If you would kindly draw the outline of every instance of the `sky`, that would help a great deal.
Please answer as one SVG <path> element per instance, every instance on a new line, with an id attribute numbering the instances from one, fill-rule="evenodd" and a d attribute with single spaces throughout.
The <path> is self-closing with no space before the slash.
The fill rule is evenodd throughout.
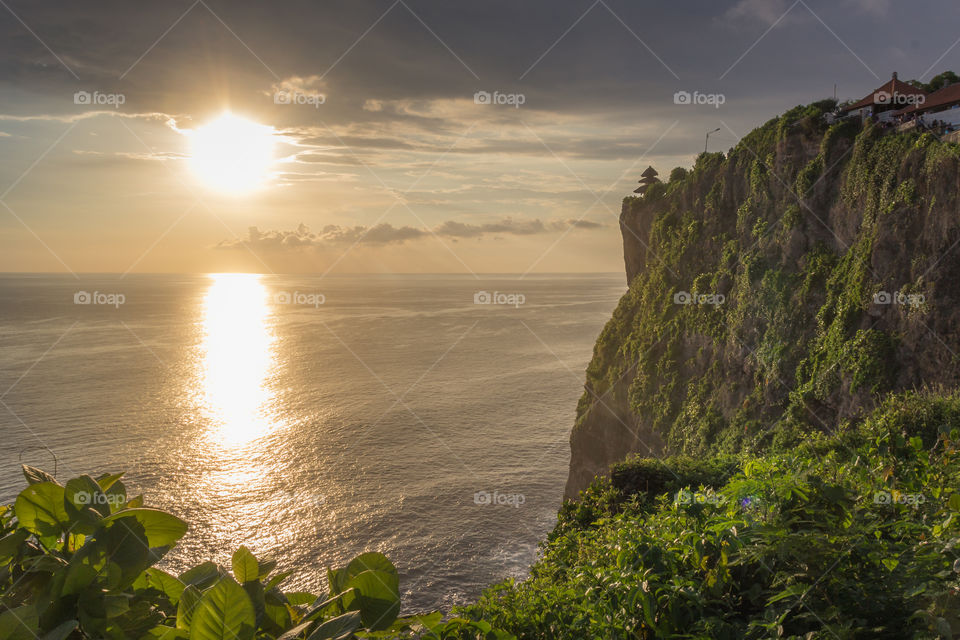
<path id="1" fill-rule="evenodd" d="M 692 0 L 681 2 L 606 0 L 431 2 L 415 0 L 84 2 L 0 0 L 0 272 L 79 272 L 464 273 L 614 272 L 623 269 L 617 214 L 647 164 L 665 176 L 676 166 L 691 167 L 710 130 L 709 150 L 726 151 L 751 129 L 794 106 L 833 96 L 859 99 L 891 77 L 927 79 L 949 68 L 960 71 L 959 4 L 946 0 Z"/>

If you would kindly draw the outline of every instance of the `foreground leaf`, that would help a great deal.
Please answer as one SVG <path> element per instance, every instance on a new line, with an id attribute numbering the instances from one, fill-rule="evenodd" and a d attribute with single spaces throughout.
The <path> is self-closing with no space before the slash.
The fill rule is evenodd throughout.
<path id="1" fill-rule="evenodd" d="M 125 518 L 135 518 L 143 528 L 150 547 L 155 548 L 170 546 L 176 543 L 187 532 L 187 523 L 173 515 L 157 509 L 145 508 L 133 508 L 119 511 L 103 519 L 101 523 L 106 524 L 110 522 L 119 521 Z"/>
<path id="2" fill-rule="evenodd" d="M 237 549 L 232 558 L 232 565 L 234 576 L 238 582 L 242 584 L 259 578 L 259 565 L 257 559 L 247 547 L 242 546 Z"/>
<path id="3" fill-rule="evenodd" d="M 250 640 L 254 635 L 256 623 L 254 608 L 246 592 L 236 581 L 225 576 L 204 594 L 193 613 L 190 625 L 190 640 Z"/>
<path id="4" fill-rule="evenodd" d="M 64 488 L 53 482 L 47 481 L 30 485 L 20 493 L 15 502 L 14 511 L 21 526 L 40 537 L 48 545 L 59 537 L 64 523 L 68 522 L 68 518 L 64 504 Z"/>
<path id="5" fill-rule="evenodd" d="M 361 614 L 358 612 L 350 612 L 326 621 L 320 625 L 308 636 L 307 640 L 338 640 L 350 637 L 354 631 L 360 627 L 361 623 Z"/>

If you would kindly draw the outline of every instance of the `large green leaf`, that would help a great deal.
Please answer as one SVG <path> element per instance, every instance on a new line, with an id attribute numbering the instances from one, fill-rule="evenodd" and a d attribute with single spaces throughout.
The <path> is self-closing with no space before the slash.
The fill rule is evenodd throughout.
<path id="1" fill-rule="evenodd" d="M 185 587 L 178 602 L 176 624 L 177 629 L 189 631 L 191 624 L 193 615 L 202 598 L 202 594 L 198 588 L 192 584 Z"/>
<path id="2" fill-rule="evenodd" d="M 295 640 L 301 636 L 313 623 L 313 621 L 308 621 L 290 629 L 278 637 L 277 640 Z"/>
<path id="3" fill-rule="evenodd" d="M 308 636 L 307 640 L 339 640 L 351 637 L 352 633 L 360 627 L 361 623 L 361 614 L 354 611 L 336 617 L 326 621 L 321 624 Z"/>
<path id="4" fill-rule="evenodd" d="M 331 595 L 339 594 L 346 588 L 346 584 L 348 577 L 346 569 L 337 569 L 327 568 L 327 577 Z"/>
<path id="5" fill-rule="evenodd" d="M 92 477 L 85 475 L 69 480 L 64 487 L 64 499 L 65 509 L 71 523 L 70 529 L 72 533 L 88 535 L 96 531 L 103 516 L 109 515 L 110 511 L 106 496 Z"/>
<path id="6" fill-rule="evenodd" d="M 340 600 L 340 606 L 345 606 L 345 602 L 352 602 L 355 598 L 355 591 L 352 589 L 345 591 L 326 599 L 317 598 L 304 615 L 303 620 L 315 620 L 321 618 L 325 612 L 326 608 Z"/>
<path id="7" fill-rule="evenodd" d="M 348 577 L 353 577 L 365 571 L 371 570 L 380 571 L 388 573 L 397 574 L 396 568 L 385 555 L 377 552 L 367 552 L 356 557 L 347 565 L 346 572 Z"/>
<path id="8" fill-rule="evenodd" d="M 4 611 L 0 616 L 0 640 L 36 640 L 39 629 L 38 615 L 34 605 L 25 605 Z"/>
<path id="9" fill-rule="evenodd" d="M 64 500 L 64 488 L 56 483 L 47 481 L 30 485 L 20 493 L 15 502 L 14 511 L 21 526 L 42 539 L 48 546 L 60 536 L 64 524 L 68 522 L 68 516 L 65 509 Z"/>
<path id="10" fill-rule="evenodd" d="M 71 558 L 62 591 L 66 595 L 80 592 L 96 580 L 101 588 L 112 589 L 123 589 L 133 584 L 148 567 L 156 560 L 156 556 L 150 551 L 144 528 L 136 519 L 114 521 L 109 526 L 103 527 L 92 537 Z"/>
<path id="11" fill-rule="evenodd" d="M 234 576 L 238 582 L 243 583 L 259 579 L 259 565 L 255 556 L 244 546 L 240 546 L 233 555 L 232 560 L 232 565 Z"/>
<path id="12" fill-rule="evenodd" d="M 24 529 L 16 529 L 15 531 L 0 539 L 0 566 L 4 566 L 13 560 L 20 553 L 22 545 L 30 535 L 30 532 Z"/>
<path id="13" fill-rule="evenodd" d="M 104 474 L 98 477 L 96 480 L 98 484 L 104 492 L 108 491 L 124 474 L 123 472 L 115 474 Z"/>
<path id="14" fill-rule="evenodd" d="M 65 499 L 69 510 L 71 506 L 77 510 L 92 509 L 99 512 L 101 516 L 109 515 L 110 511 L 106 496 L 97 482 L 90 475 L 84 475 L 68 481 L 65 486 Z"/>
<path id="15" fill-rule="evenodd" d="M 65 640 L 79 625 L 78 620 L 69 620 L 62 623 L 45 634 L 38 640 Z"/>
<path id="16" fill-rule="evenodd" d="M 261 579 L 265 578 L 276 568 L 277 562 L 275 559 L 269 559 L 261 557 L 258 561 L 259 567 L 259 576 Z"/>
<path id="17" fill-rule="evenodd" d="M 148 508 L 136 508 L 132 509 L 124 509 L 108 516 L 102 520 L 103 524 L 120 521 L 127 518 L 135 518 L 143 528 L 150 547 L 155 548 L 170 546 L 176 543 L 187 532 L 187 523 L 173 515 L 160 510 Z"/>
<path id="18" fill-rule="evenodd" d="M 267 601 L 264 605 L 264 623 L 260 627 L 268 628 L 271 624 L 278 630 L 288 629 L 293 621 L 291 616 L 289 607 L 282 605 L 278 605 Z"/>
<path id="19" fill-rule="evenodd" d="M 190 640 L 250 640 L 254 635 L 256 622 L 254 608 L 246 592 L 236 581 L 229 577 L 223 577 L 204 594 L 198 606 L 194 611 L 190 625 Z"/>
<path id="20" fill-rule="evenodd" d="M 222 575 L 219 566 L 211 561 L 207 561 L 180 574 L 179 579 L 186 585 L 192 585 L 201 590 L 213 585 Z"/>
<path id="21" fill-rule="evenodd" d="M 126 488 L 123 482 L 117 480 L 109 484 L 108 488 L 104 489 L 104 492 L 107 497 L 110 510 L 113 514 L 125 508 L 136 506 L 141 507 L 142 503 L 138 505 L 131 505 L 127 504 L 127 495 Z"/>
<path id="22" fill-rule="evenodd" d="M 177 605 L 185 587 L 184 583 L 175 576 L 156 568 L 151 567 L 145 570 L 138 578 L 134 585 L 135 589 L 142 590 L 153 589 L 164 594 L 171 604 Z"/>
<path id="23" fill-rule="evenodd" d="M 351 578 L 348 585 L 356 590 L 357 597 L 350 606 L 351 609 L 359 609 L 365 627 L 371 630 L 380 630 L 390 626 L 399 614 L 400 607 L 399 580 L 397 574 L 376 570 L 366 570 Z"/>
<path id="24" fill-rule="evenodd" d="M 181 629 L 164 626 L 158 626 L 149 630 L 140 640 L 189 640 L 189 634 Z"/>

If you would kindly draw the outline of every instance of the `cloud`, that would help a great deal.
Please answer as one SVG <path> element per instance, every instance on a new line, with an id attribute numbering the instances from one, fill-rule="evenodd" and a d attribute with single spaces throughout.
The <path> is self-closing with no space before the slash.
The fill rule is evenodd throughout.
<path id="1" fill-rule="evenodd" d="M 183 154 L 175 152 L 145 152 L 141 153 L 131 152 L 109 152 L 85 150 L 74 150 L 71 152 L 75 155 L 105 162 L 150 161 L 182 160 L 188 157 Z"/>
<path id="2" fill-rule="evenodd" d="M 434 231 L 439 235 L 457 238 L 470 238 L 479 237 L 489 234 L 531 235 L 545 232 L 548 228 L 539 220 L 533 220 L 516 222 L 510 219 L 499 222 L 482 224 L 470 224 L 449 220 L 436 227 Z"/>
<path id="3" fill-rule="evenodd" d="M 71 114 L 51 114 L 21 115 L 0 113 L 0 121 L 19 122 L 31 122 L 35 121 L 48 122 L 72 123 L 104 116 L 136 120 L 157 121 L 168 123 L 174 122 L 174 117 L 168 114 L 157 112 L 132 113 L 115 110 L 94 110 Z"/>
<path id="4" fill-rule="evenodd" d="M 891 0 L 846 0 L 844 5 L 852 7 L 856 11 L 879 18 L 883 18 L 887 16 L 892 8 L 892 4 Z"/>
<path id="5" fill-rule="evenodd" d="M 335 225 L 328 225 L 318 232 L 313 232 L 305 225 L 301 223 L 295 230 L 261 230 L 254 225 L 248 229 L 247 237 L 221 241 L 214 247 L 220 249 L 236 249 L 244 246 L 268 250 L 282 250 L 352 244 L 359 242 L 382 245 L 402 242 L 421 237 L 428 232 L 408 226 L 398 227 L 383 223 L 370 227 L 362 226 L 346 227 Z"/>
<path id="6" fill-rule="evenodd" d="M 317 107 L 325 103 L 326 99 L 327 86 L 323 79 L 316 75 L 308 76 L 290 76 L 272 84 L 270 91 L 264 93 L 272 98 L 275 104 L 300 105 L 306 105 Z"/>
<path id="7" fill-rule="evenodd" d="M 809 15 L 801 15 L 806 13 L 801 10 L 794 14 L 795 7 L 793 1 L 783 0 L 740 0 L 723 15 L 728 22 L 734 23 L 756 21 L 769 26 L 775 23 L 780 27 L 790 20 L 798 20 L 802 18 L 809 18 Z"/>
<path id="8" fill-rule="evenodd" d="M 582 219 L 578 220 L 571 219 L 566 221 L 568 226 L 572 226 L 577 228 L 588 229 L 594 229 L 601 228 L 605 226 L 601 223 L 596 222 Z"/>
<path id="9" fill-rule="evenodd" d="M 569 229 L 598 229 L 607 225 L 593 221 L 572 219 L 543 222 L 539 220 L 517 221 L 508 218 L 498 222 L 478 224 L 471 224 L 448 220 L 431 229 L 406 226 L 396 227 L 388 223 L 381 223 L 371 227 L 360 225 L 352 226 L 328 225 L 316 233 L 303 223 L 293 230 L 262 230 L 255 226 L 250 227 L 246 237 L 224 240 L 215 245 L 215 249 L 234 249 L 246 247 L 265 250 L 296 250 L 306 248 L 320 248 L 355 244 L 378 245 L 400 244 L 433 236 L 461 239 L 508 235 L 525 236 L 565 231 Z"/>
<path id="10" fill-rule="evenodd" d="M 814 23 L 818 17 L 806 6 L 796 6 L 795 0 L 739 0 L 723 14 L 723 18 L 729 23 L 747 23 L 755 21 L 768 26 L 776 23 L 778 28 L 787 24 Z M 889 14 L 891 7 L 891 0 L 842 0 L 839 8 L 853 15 L 867 15 L 877 18 L 884 18 Z"/>

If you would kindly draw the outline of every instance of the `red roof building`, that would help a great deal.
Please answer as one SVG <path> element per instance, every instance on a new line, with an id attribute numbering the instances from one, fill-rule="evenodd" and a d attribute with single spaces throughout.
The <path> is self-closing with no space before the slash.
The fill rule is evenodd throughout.
<path id="1" fill-rule="evenodd" d="M 891 79 L 860 100 L 852 104 L 841 107 L 840 111 L 852 116 L 857 114 L 863 119 L 873 116 L 882 121 L 891 119 L 894 113 L 908 107 L 923 103 L 927 97 L 927 92 L 914 86 L 899 80 L 895 71 Z"/>
<path id="2" fill-rule="evenodd" d="M 926 96 L 925 99 L 907 107 L 897 111 L 896 115 L 903 115 L 921 113 L 939 112 L 953 108 L 960 104 L 960 83 L 945 86 L 933 93 Z"/>

